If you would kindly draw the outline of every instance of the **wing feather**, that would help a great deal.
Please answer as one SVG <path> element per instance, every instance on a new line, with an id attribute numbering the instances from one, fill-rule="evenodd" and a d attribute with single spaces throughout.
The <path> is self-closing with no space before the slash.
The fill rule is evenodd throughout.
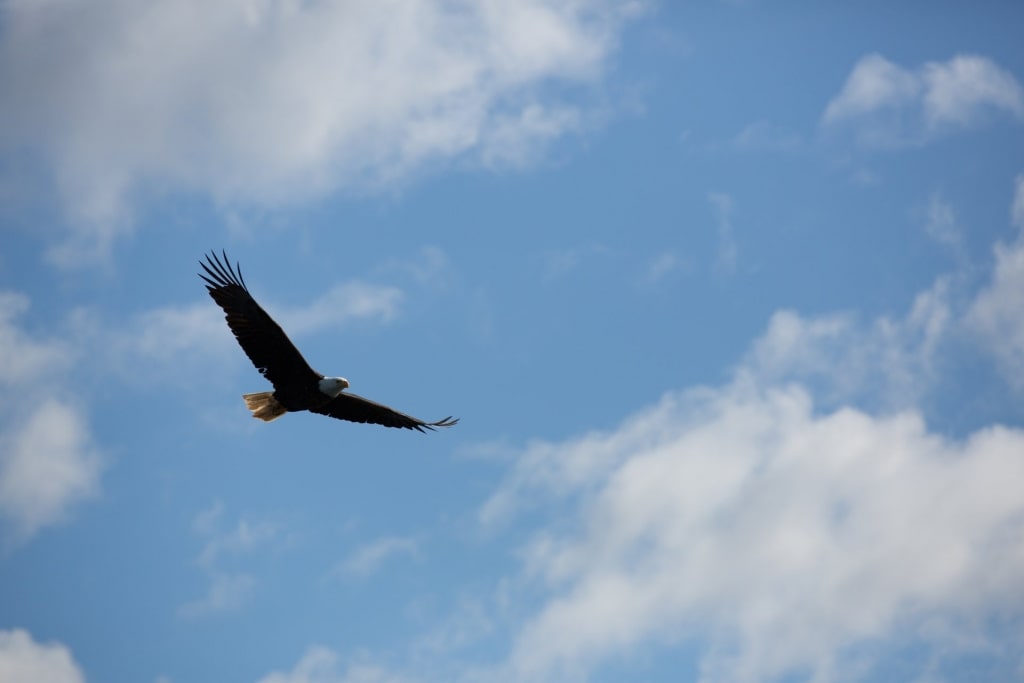
<path id="1" fill-rule="evenodd" d="M 395 410 L 387 406 L 348 392 L 343 392 L 330 402 L 318 408 L 311 408 L 312 412 L 344 420 L 361 423 L 370 423 L 388 427 L 414 429 L 421 432 L 441 427 L 451 427 L 459 421 L 451 416 L 436 422 L 427 422 Z"/>
<path id="2" fill-rule="evenodd" d="M 257 369 L 278 389 L 298 381 L 314 382 L 323 377 L 311 368 L 280 326 L 268 315 L 249 293 L 238 265 L 233 269 L 224 251 L 223 264 L 214 251 L 207 255 L 207 263 L 199 262 L 206 274 L 198 274 L 204 281 L 211 297 L 225 311 L 227 324 L 243 350 Z"/>

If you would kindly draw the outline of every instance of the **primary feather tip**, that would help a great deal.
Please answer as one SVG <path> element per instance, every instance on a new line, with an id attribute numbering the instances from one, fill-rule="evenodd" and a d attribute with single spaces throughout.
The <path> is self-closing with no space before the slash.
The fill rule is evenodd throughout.
<path id="1" fill-rule="evenodd" d="M 431 428 L 440 427 L 445 428 L 453 426 L 459 422 L 459 418 L 453 418 L 451 415 L 445 418 L 436 422 L 428 423 L 425 424 L 426 427 Z"/>

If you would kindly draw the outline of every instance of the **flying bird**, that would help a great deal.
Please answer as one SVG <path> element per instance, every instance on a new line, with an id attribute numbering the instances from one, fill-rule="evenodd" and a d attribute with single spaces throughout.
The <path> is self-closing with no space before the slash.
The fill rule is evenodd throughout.
<path id="1" fill-rule="evenodd" d="M 223 250 L 224 262 L 213 251 L 201 265 L 206 274 L 199 273 L 211 297 L 225 311 L 227 324 L 243 350 L 261 374 L 272 383 L 275 390 L 242 395 L 253 417 L 269 422 L 287 413 L 305 410 L 343 420 L 423 431 L 452 426 L 459 421 L 450 417 L 434 422 L 426 422 L 347 391 L 350 382 L 343 377 L 327 377 L 312 369 L 278 324 L 268 315 L 249 293 L 237 262 L 233 268 Z"/>

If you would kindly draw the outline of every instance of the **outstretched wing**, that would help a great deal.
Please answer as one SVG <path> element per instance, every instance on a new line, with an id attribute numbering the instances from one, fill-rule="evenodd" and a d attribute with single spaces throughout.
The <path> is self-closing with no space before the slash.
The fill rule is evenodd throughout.
<path id="1" fill-rule="evenodd" d="M 355 394 L 343 392 L 323 406 L 309 409 L 313 412 L 343 420 L 361 423 L 370 423 L 389 427 L 415 429 L 421 432 L 439 427 L 451 427 L 459 421 L 450 417 L 436 422 L 426 422 Z"/>
<path id="2" fill-rule="evenodd" d="M 207 275 L 198 274 L 206 282 L 209 294 L 225 312 L 227 323 L 243 350 L 257 369 L 277 388 L 300 381 L 314 383 L 322 376 L 311 368 L 281 328 L 256 302 L 247 289 L 238 266 L 233 268 L 223 251 L 224 262 L 214 253 L 208 254 L 206 263 L 199 262 Z"/>

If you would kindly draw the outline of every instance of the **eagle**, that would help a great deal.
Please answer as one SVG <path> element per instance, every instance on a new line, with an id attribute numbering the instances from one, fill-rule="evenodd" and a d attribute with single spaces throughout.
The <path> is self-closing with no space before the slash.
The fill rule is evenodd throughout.
<path id="1" fill-rule="evenodd" d="M 455 425 L 459 420 L 450 416 L 435 422 L 424 421 L 347 391 L 350 382 L 342 377 L 327 377 L 311 368 L 280 326 L 271 318 L 249 293 L 238 263 L 233 267 L 222 249 L 223 263 L 214 251 L 206 256 L 206 262 L 199 262 L 206 274 L 197 273 L 205 282 L 209 294 L 225 313 L 228 326 L 243 350 L 260 373 L 270 381 L 275 390 L 242 395 L 254 418 L 270 422 L 289 412 L 308 410 L 314 413 L 352 422 L 377 424 L 388 427 L 414 429 L 421 432 Z"/>

